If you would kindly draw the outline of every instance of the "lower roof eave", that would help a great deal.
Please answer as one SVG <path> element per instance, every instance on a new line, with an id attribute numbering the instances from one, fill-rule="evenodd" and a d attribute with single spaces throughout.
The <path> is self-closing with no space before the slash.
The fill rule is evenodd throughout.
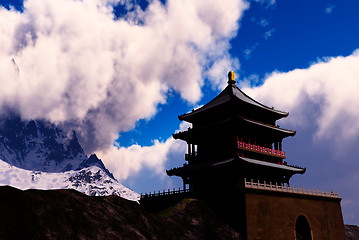
<path id="1" fill-rule="evenodd" d="M 255 159 L 248 158 L 242 157 L 240 157 L 238 158 L 248 163 L 269 167 L 286 170 L 296 173 L 304 174 L 306 170 L 306 168 L 297 167 L 297 166 L 284 165 L 273 163 L 263 161 Z"/>
<path id="2" fill-rule="evenodd" d="M 199 170 L 203 170 L 208 169 L 214 167 L 224 166 L 228 164 L 239 163 L 253 164 L 254 165 L 263 167 L 274 168 L 278 170 L 281 170 L 290 172 L 293 174 L 304 174 L 306 170 L 306 168 L 296 167 L 297 166 L 284 165 L 262 161 L 260 160 L 242 157 L 237 157 L 239 158 L 230 158 L 225 160 L 209 162 L 195 165 L 188 165 L 186 164 L 182 167 L 175 168 L 168 170 L 166 170 L 167 175 L 171 176 L 175 175 L 176 176 L 183 176 L 190 175 L 190 174 Z"/>

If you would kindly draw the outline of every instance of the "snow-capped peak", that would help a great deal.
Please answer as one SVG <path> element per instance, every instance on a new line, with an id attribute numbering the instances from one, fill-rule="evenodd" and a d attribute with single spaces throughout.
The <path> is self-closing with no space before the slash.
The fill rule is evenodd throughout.
<path id="1" fill-rule="evenodd" d="M 9 185 L 21 189 L 41 189 L 45 190 L 50 189 L 74 189 L 84 193 L 90 196 L 96 196 L 117 195 L 127 199 L 135 201 L 139 200 L 139 194 L 125 187 L 116 180 L 107 175 L 107 174 L 104 170 L 97 166 L 92 166 L 75 171 L 74 170 L 58 173 L 51 173 L 39 171 L 31 171 L 18 168 L 3 161 L 0 161 L 0 181 L 1 185 Z"/>
<path id="2" fill-rule="evenodd" d="M 13 117 L 1 120 L 0 121 L 0 159 L 10 164 L 26 170 L 53 172 L 60 172 L 78 169 L 81 163 L 87 160 L 87 157 L 77 140 L 75 132 L 66 133 L 51 123 L 39 120 L 23 121 L 18 117 Z"/>
<path id="3" fill-rule="evenodd" d="M 31 188 L 40 189 L 57 189 L 70 188 L 75 189 L 89 195 L 108 195 L 115 194 L 131 200 L 138 200 L 140 195 L 125 187 L 117 181 L 104 165 L 102 161 L 94 154 L 88 158 L 84 152 L 77 139 L 75 132 L 65 132 L 53 124 L 48 122 L 39 120 L 23 121 L 18 117 L 12 117 L 4 119 L 0 119 L 0 185 L 10 185 L 22 189 L 27 189 Z"/>

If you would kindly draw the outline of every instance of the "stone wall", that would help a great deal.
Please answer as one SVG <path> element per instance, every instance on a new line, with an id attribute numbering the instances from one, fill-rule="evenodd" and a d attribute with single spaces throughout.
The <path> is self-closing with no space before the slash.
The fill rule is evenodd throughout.
<path id="1" fill-rule="evenodd" d="M 247 240 L 271 239 L 284 240 L 297 239 L 296 227 L 297 221 L 299 216 L 305 216 L 300 219 L 306 219 L 309 224 L 309 239 L 345 240 L 345 236 L 344 227 L 340 203 L 341 199 L 328 197 L 314 196 L 284 192 L 280 192 L 256 189 L 251 189 L 245 188 L 245 195 L 246 220 L 247 232 Z M 302 239 L 306 239 L 304 236 Z"/>

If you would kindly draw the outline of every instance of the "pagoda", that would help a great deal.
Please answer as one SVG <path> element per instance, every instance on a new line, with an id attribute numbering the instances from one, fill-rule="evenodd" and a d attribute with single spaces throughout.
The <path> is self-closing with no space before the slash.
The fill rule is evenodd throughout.
<path id="1" fill-rule="evenodd" d="M 276 121 L 288 116 L 288 112 L 281 111 L 265 105 L 253 99 L 240 90 L 235 84 L 234 72 L 228 72 L 228 84 L 222 92 L 208 103 L 201 107 L 179 116 L 179 120 L 188 122 L 193 125 L 185 131 L 174 133 L 173 137 L 187 142 L 188 148 L 183 166 L 171 169 L 166 171 L 169 176 L 178 176 L 183 179 L 184 189 L 177 191 L 148 194 L 141 197 L 141 204 L 149 210 L 158 210 L 184 198 L 196 198 L 204 201 L 223 219 L 239 231 L 244 239 L 284 239 L 303 239 L 307 240 L 318 239 L 345 240 L 343 220 L 340 203 L 341 199 L 338 193 L 289 186 L 289 181 L 294 174 L 304 174 L 307 169 L 290 165 L 285 161 L 286 157 L 283 147 L 283 139 L 296 135 L 295 131 L 282 128 L 277 125 Z"/>
<path id="2" fill-rule="evenodd" d="M 272 183 L 280 185 L 289 185 L 290 178 L 295 174 L 303 174 L 307 169 L 289 165 L 284 161 L 286 157 L 282 142 L 284 138 L 296 135 L 295 131 L 282 128 L 275 124 L 277 120 L 288 116 L 288 112 L 280 111 L 262 104 L 253 99 L 240 90 L 235 84 L 234 74 L 231 70 L 228 75 L 228 84 L 224 90 L 210 102 L 199 108 L 188 113 L 179 116 L 179 120 L 187 121 L 193 125 L 186 131 L 173 134 L 173 138 L 187 141 L 188 151 L 185 155 L 186 163 L 181 167 L 176 168 L 166 171 L 169 176 L 178 176 L 183 179 L 184 187 L 200 195 L 206 195 L 209 189 L 218 186 L 232 189 L 244 184 L 244 179 Z"/>
<path id="3" fill-rule="evenodd" d="M 253 99 L 240 90 L 235 84 L 234 72 L 228 72 L 228 84 L 224 90 L 210 102 L 199 108 L 179 116 L 179 120 L 187 121 L 193 125 L 185 131 L 174 133 L 173 137 L 187 142 L 188 148 L 183 166 L 171 169 L 166 171 L 169 176 L 178 176 L 182 178 L 184 186 L 183 190 L 166 191 L 141 195 L 140 204 L 151 212 L 159 212 L 177 203 L 185 198 L 195 198 L 203 201 L 209 205 L 214 212 L 239 232 L 244 239 L 252 240 L 256 239 L 277 240 L 297 239 L 310 240 L 314 239 L 345 240 L 344 226 L 340 204 L 341 199 L 338 193 L 289 186 L 289 181 L 294 174 L 304 174 L 307 169 L 290 165 L 285 161 L 286 155 L 283 149 L 283 139 L 296 135 L 295 131 L 282 128 L 277 125 L 276 121 L 288 116 L 288 112 L 283 112 L 267 106 Z"/>

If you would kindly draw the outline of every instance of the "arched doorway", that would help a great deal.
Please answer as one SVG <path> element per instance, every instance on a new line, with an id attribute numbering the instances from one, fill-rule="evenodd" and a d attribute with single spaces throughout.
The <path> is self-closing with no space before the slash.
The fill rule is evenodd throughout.
<path id="1" fill-rule="evenodd" d="M 297 218 L 296 223 L 296 240 L 312 240 L 311 231 L 309 223 L 307 219 L 302 215 L 301 215 Z"/>

